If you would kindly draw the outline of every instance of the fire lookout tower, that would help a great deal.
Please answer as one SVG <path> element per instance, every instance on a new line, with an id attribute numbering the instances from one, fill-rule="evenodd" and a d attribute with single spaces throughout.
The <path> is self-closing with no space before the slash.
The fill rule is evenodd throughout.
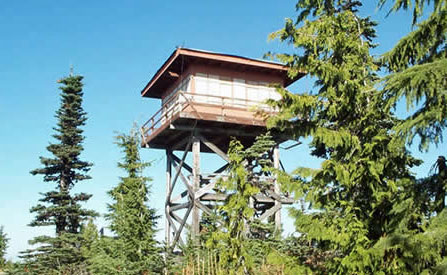
<path id="1" fill-rule="evenodd" d="M 225 177 L 226 164 L 210 173 L 204 173 L 201 168 L 200 153 L 214 153 L 227 162 L 228 158 L 226 154 L 231 137 L 235 137 L 246 146 L 250 146 L 258 135 L 266 132 L 265 120 L 255 115 L 254 108 L 260 108 L 273 112 L 264 102 L 268 98 L 277 99 L 281 97 L 270 84 L 277 84 L 286 87 L 296 80 L 288 77 L 287 68 L 281 64 L 236 56 L 183 48 L 178 48 L 169 57 L 141 92 L 143 97 L 161 99 L 161 108 L 141 127 L 143 147 L 165 149 L 167 159 L 166 174 L 165 235 L 168 246 L 175 247 L 179 242 L 183 244 L 182 231 L 186 227 L 193 237 L 200 233 L 200 216 L 202 212 L 211 213 L 214 205 L 225 200 L 227 195 L 213 191 L 218 178 Z M 275 185 L 274 191 L 269 194 L 259 194 L 253 198 L 253 204 L 259 219 L 273 218 L 278 229 L 281 224 L 281 205 L 294 202 L 279 191 L 279 187 Z M 273 163 L 278 169 L 280 165 L 278 145 L 273 150 Z M 277 138 L 278 144 L 286 139 Z M 190 151 L 193 157 L 186 158 Z M 181 152 L 178 157 L 173 151 Z"/>

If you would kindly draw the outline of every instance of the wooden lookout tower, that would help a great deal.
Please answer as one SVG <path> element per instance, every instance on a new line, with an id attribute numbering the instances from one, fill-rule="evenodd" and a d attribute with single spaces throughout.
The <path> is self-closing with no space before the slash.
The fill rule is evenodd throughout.
<path id="1" fill-rule="evenodd" d="M 212 171 L 204 172 L 201 160 L 201 153 L 214 153 L 226 162 L 229 160 L 226 154 L 231 137 L 235 137 L 246 146 L 250 146 L 258 135 L 266 132 L 265 121 L 255 115 L 254 108 L 261 108 L 271 111 L 264 103 L 267 98 L 277 99 L 281 97 L 271 85 L 276 84 L 286 87 L 296 80 L 288 77 L 287 68 L 281 64 L 236 56 L 183 48 L 178 48 L 169 57 L 140 93 L 145 97 L 161 99 L 161 108 L 141 127 L 143 147 L 165 149 L 167 158 L 166 177 L 166 202 L 165 206 L 166 224 L 166 243 L 174 248 L 179 242 L 183 243 L 182 232 L 186 227 L 194 238 L 200 233 L 200 217 L 202 212 L 211 213 L 213 206 L 225 200 L 227 194 L 217 193 L 213 190 L 217 180 L 225 175 L 227 164 Z M 277 227 L 281 224 L 281 205 L 292 203 L 291 199 L 282 194 L 276 185 L 274 191 L 269 194 L 260 194 L 253 198 L 256 215 L 262 220 L 269 218 L 274 220 Z M 279 151 L 277 145 L 273 150 L 273 162 L 276 167 L 280 168 Z M 277 138 L 278 144 L 286 139 Z M 192 156 L 187 156 L 190 151 Z"/>

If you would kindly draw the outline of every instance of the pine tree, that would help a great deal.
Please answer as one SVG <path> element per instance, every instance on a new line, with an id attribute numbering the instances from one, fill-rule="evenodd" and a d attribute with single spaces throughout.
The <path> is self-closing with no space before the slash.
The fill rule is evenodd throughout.
<path id="1" fill-rule="evenodd" d="M 315 257 L 311 255 L 299 264 L 305 264 L 318 274 L 404 274 L 412 270 L 406 267 L 405 250 L 382 250 L 378 248 L 384 236 L 395 233 L 402 227 L 407 228 L 416 222 L 411 215 L 398 213 L 398 209 L 406 202 L 406 207 L 414 207 L 416 203 L 408 190 L 412 189 L 416 181 L 408 169 L 421 163 L 409 155 L 403 140 L 396 137 L 393 130 L 397 120 L 386 108 L 387 101 L 383 101 L 376 89 L 378 62 L 370 54 L 373 44 L 376 23 L 367 17 L 361 17 L 358 12 L 361 2 L 353 0 L 325 1 L 299 0 L 296 6 L 299 13 L 295 22 L 288 18 L 284 28 L 270 37 L 289 42 L 296 49 L 294 54 L 280 54 L 275 56 L 290 66 L 289 74 L 292 78 L 303 71 L 315 78 L 316 92 L 293 94 L 281 89 L 282 100 L 270 103 L 280 109 L 279 115 L 271 119 L 269 124 L 287 131 L 296 138 L 311 137 L 312 154 L 322 160 L 321 168 L 298 167 L 284 187 L 304 197 L 311 209 L 296 209 L 292 212 L 297 230 L 325 257 L 321 264 L 311 264 Z"/>
<path id="2" fill-rule="evenodd" d="M 114 202 L 109 207 L 109 213 L 107 216 L 111 223 L 110 228 L 116 235 L 116 239 L 122 244 L 121 249 L 124 254 L 125 266 L 122 267 L 121 272 L 128 274 L 144 274 L 161 272 L 162 266 L 161 250 L 158 243 L 155 239 L 157 221 L 158 217 L 154 209 L 147 206 L 149 191 L 147 184 L 151 179 L 147 177 L 143 176 L 143 170 L 151 164 L 141 160 L 139 152 L 139 138 L 135 131 L 128 135 L 120 135 L 116 137 L 117 141 L 117 145 L 121 148 L 124 154 L 123 161 L 117 165 L 126 172 L 126 176 L 121 178 L 121 182 L 114 188 L 109 193 Z"/>
<path id="3" fill-rule="evenodd" d="M 60 108 L 56 111 L 57 125 L 54 129 L 55 133 L 52 137 L 58 142 L 47 145 L 47 149 L 53 156 L 49 158 L 39 157 L 43 167 L 31 171 L 31 175 L 42 175 L 44 182 L 53 183 L 55 186 L 54 190 L 42 193 L 43 198 L 39 199 L 40 203 L 29 210 L 37 215 L 29 226 L 55 226 L 55 236 L 40 236 L 30 241 L 30 244 L 39 245 L 38 248 L 25 251 L 22 256 L 30 267 L 30 271 L 35 273 L 68 272 L 68 270 L 84 260 L 79 249 L 81 241 L 80 232 L 82 222 L 97 214 L 93 211 L 84 209 L 80 206 L 92 196 L 86 193 L 72 194 L 72 188 L 78 183 L 90 179 L 88 172 L 93 164 L 80 160 L 80 155 L 83 150 L 82 144 L 84 139 L 82 127 L 87 120 L 86 113 L 82 108 L 83 86 L 82 81 L 83 77 L 70 75 L 58 81 L 61 85 L 61 101 Z"/>
<path id="4" fill-rule="evenodd" d="M 0 226 L 0 269 L 1 271 L 4 267 L 6 263 L 5 254 L 6 256 L 6 250 L 8 246 L 8 242 L 9 240 L 7 237 L 6 233 L 3 232 L 3 226 Z"/>

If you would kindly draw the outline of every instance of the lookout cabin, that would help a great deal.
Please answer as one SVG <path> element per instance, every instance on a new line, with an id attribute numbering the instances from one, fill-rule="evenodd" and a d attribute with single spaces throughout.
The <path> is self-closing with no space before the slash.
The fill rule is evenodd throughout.
<path id="1" fill-rule="evenodd" d="M 264 103 L 268 99 L 280 99 L 280 95 L 276 91 L 275 84 L 285 88 L 296 80 L 288 78 L 287 67 L 282 64 L 232 55 L 185 48 L 177 48 L 165 62 L 143 89 L 141 93 L 143 97 L 160 99 L 161 107 L 141 128 L 143 139 L 143 146 L 151 148 L 172 148 L 181 150 L 185 144 L 179 144 L 192 129 L 198 129 L 224 151 L 227 147 L 231 136 L 235 136 L 245 144 L 251 144 L 255 136 L 265 131 L 265 122 L 263 118 L 256 114 L 256 110 L 262 110 L 266 112 L 276 112 Z"/>

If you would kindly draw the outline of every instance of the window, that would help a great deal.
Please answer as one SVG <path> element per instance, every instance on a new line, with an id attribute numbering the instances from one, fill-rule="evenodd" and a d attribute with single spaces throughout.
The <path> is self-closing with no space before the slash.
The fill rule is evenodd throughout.
<path id="1" fill-rule="evenodd" d="M 254 81 L 247 81 L 247 98 L 249 101 L 248 103 L 250 106 L 255 105 L 258 101 L 262 100 L 260 97 L 260 92 L 262 87 L 258 86 L 258 82 Z"/>
<path id="2" fill-rule="evenodd" d="M 232 93 L 232 85 L 231 78 L 229 78 L 221 77 L 220 82 L 220 96 L 224 97 L 223 102 L 224 105 L 231 105 L 233 104 Z"/>
<path id="3" fill-rule="evenodd" d="M 208 78 L 208 90 L 207 95 L 209 95 L 208 99 L 207 100 L 208 103 L 220 104 L 222 102 L 220 96 L 221 96 L 220 89 L 220 83 L 219 76 L 215 75 L 209 75 Z"/>
<path id="4" fill-rule="evenodd" d="M 185 102 L 185 98 L 183 96 L 179 96 L 178 95 L 178 92 L 182 91 L 183 92 L 190 92 L 191 90 L 191 76 L 187 76 L 186 78 L 182 80 L 180 84 L 170 92 L 167 96 L 162 99 L 162 106 L 164 106 L 161 115 L 161 123 L 163 124 L 166 120 L 170 118 L 181 109 L 181 103 Z M 173 96 L 178 96 L 177 98 L 173 100 Z"/>
<path id="5" fill-rule="evenodd" d="M 208 83 L 207 74 L 205 74 L 197 73 L 195 77 L 195 93 L 200 94 L 194 96 L 194 100 L 200 102 L 205 102 L 207 101 L 207 97 L 206 96 L 208 92 Z"/>
<path id="6" fill-rule="evenodd" d="M 248 106 L 252 106 L 261 104 L 268 99 L 280 99 L 280 95 L 275 90 L 275 88 L 269 87 L 267 82 L 251 81 L 246 81 L 245 79 L 237 78 L 233 79 L 229 77 L 200 73 L 196 73 L 195 78 L 195 94 L 192 98 L 197 102 L 211 104 L 231 106 L 244 108 Z"/>
<path id="7" fill-rule="evenodd" d="M 233 96 L 234 100 L 233 101 L 234 105 L 241 107 L 245 106 L 246 104 L 246 89 L 245 80 L 243 79 L 235 79 L 237 78 L 233 79 Z"/>

